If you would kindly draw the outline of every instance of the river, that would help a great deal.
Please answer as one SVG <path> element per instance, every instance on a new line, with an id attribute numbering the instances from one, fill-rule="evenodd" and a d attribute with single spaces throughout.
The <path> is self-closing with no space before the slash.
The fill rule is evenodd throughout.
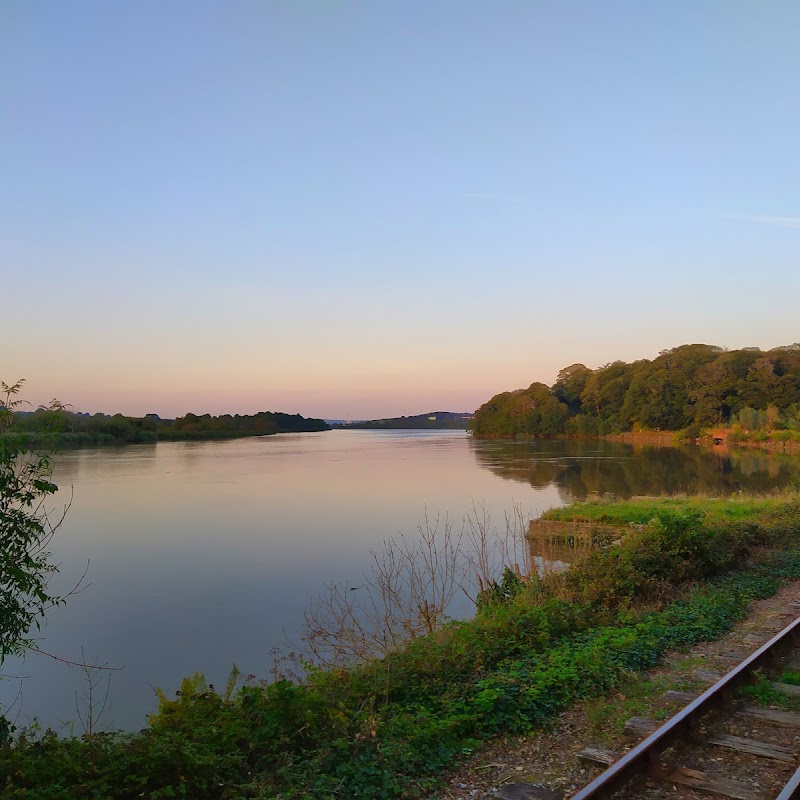
<path id="1" fill-rule="evenodd" d="M 690 448 L 640 448 L 602 442 L 477 442 L 462 431 L 333 431 L 213 442 L 187 442 L 67 451 L 56 456 L 57 503 L 73 502 L 51 548 L 61 568 L 52 587 L 67 592 L 89 564 L 84 588 L 61 607 L 51 610 L 40 636 L 40 648 L 63 659 L 106 664 L 117 669 L 100 675 L 94 699 L 110 675 L 109 701 L 98 727 L 136 729 L 156 707 L 154 686 L 173 694 L 183 676 L 199 671 L 220 687 L 234 662 L 246 674 L 268 677 L 276 648 L 299 636 L 304 610 L 328 581 L 359 586 L 373 549 L 387 537 L 414 534 L 422 517 L 447 516 L 458 527 L 473 502 L 488 509 L 497 523 L 516 504 L 527 518 L 593 492 L 621 496 L 699 490 L 718 494 L 744 489 L 761 490 L 799 481 L 800 459 L 749 452 L 729 454 Z M 6 661 L 0 696 L 8 717 L 22 726 L 37 718 L 42 725 L 81 733 L 78 711 L 86 712 L 85 679 L 80 670 L 43 655 L 30 655 L 24 662 Z M 464 600 L 455 611 L 466 614 Z"/>

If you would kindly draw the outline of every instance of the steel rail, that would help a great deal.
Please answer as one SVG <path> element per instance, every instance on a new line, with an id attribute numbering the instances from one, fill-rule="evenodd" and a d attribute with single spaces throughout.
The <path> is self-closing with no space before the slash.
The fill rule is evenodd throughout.
<path id="1" fill-rule="evenodd" d="M 800 769 L 798 769 L 775 800 L 797 800 L 800 796 Z"/>
<path id="2" fill-rule="evenodd" d="M 666 722 L 661 727 L 624 755 L 594 780 L 574 795 L 571 800 L 599 800 L 606 797 L 636 775 L 645 771 L 647 767 L 653 765 L 658 754 L 693 728 L 701 716 L 723 701 L 735 687 L 744 682 L 753 671 L 773 656 L 779 645 L 784 645 L 800 633 L 800 616 Z M 781 793 L 780 800 L 794 798 L 799 795 Z M 800 782 L 800 775 L 795 776 Z"/>

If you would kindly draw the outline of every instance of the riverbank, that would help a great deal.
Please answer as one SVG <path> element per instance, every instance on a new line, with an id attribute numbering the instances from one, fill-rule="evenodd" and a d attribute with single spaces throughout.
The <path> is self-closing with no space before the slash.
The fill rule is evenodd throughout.
<path id="1" fill-rule="evenodd" d="M 692 444 L 718 450 L 730 447 L 751 448 L 792 455 L 800 453 L 800 438 L 794 438 L 789 432 L 779 431 L 774 435 L 763 434 L 755 438 L 734 429 L 721 429 L 703 432 L 699 437 L 688 437 L 684 432 L 656 431 L 634 431 L 588 438 L 599 438 L 607 441 L 631 444 L 635 446 L 675 446 Z"/>
<path id="2" fill-rule="evenodd" d="M 8 736 L 0 754 L 0 777 L 9 798 L 40 798 L 45 787 L 57 787 L 47 796 L 235 798 L 421 797 L 442 783 L 448 772 L 483 743 L 503 732 L 521 735 L 547 725 L 564 709 L 621 685 L 633 672 L 654 666 L 671 650 L 719 636 L 746 615 L 751 601 L 773 594 L 784 580 L 800 578 L 800 498 L 794 494 L 724 500 L 698 497 L 642 499 L 626 503 L 591 503 L 548 513 L 550 520 L 615 529 L 618 535 L 598 537 L 597 546 L 585 550 L 568 571 L 545 570 L 543 575 L 524 580 L 509 572 L 484 595 L 474 620 L 450 623 L 381 660 L 346 668 L 312 671 L 304 684 L 281 679 L 269 685 L 253 683 L 237 690 L 234 682 L 218 693 L 198 675 L 185 682 L 178 697 L 162 697 L 160 709 L 143 732 L 128 735 L 102 734 L 64 740 L 52 734 L 25 733 Z"/>
<path id="3" fill-rule="evenodd" d="M 640 430 L 598 435 L 574 434 L 562 434 L 544 435 L 522 434 L 497 436 L 491 435 L 475 435 L 476 439 L 492 441 L 539 440 L 595 441 L 604 441 L 631 445 L 638 450 L 644 447 L 665 447 L 698 446 L 712 451 L 725 453 L 730 448 L 743 448 L 758 449 L 781 454 L 796 455 L 800 454 L 800 433 L 783 431 L 751 437 L 733 429 L 720 429 L 702 432 L 699 436 L 692 436 L 683 431 L 664 431 Z"/>

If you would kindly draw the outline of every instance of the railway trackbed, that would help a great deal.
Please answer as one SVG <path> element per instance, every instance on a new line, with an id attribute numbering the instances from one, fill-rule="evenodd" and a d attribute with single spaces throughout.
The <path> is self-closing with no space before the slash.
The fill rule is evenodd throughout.
<path id="1" fill-rule="evenodd" d="M 800 715 L 799 711 L 764 707 L 742 698 L 740 689 L 756 680 L 776 697 L 800 697 L 800 686 L 779 683 L 774 676 L 800 670 L 800 610 L 796 618 L 724 676 L 707 676 L 715 681 L 705 692 L 693 699 L 662 725 L 640 718 L 633 717 L 626 726 L 631 734 L 646 735 L 641 742 L 622 756 L 596 748 L 585 748 L 579 755 L 584 761 L 610 764 L 604 772 L 572 796 L 572 800 L 625 800 L 667 797 L 692 798 L 713 795 L 741 800 L 800 800 Z"/>

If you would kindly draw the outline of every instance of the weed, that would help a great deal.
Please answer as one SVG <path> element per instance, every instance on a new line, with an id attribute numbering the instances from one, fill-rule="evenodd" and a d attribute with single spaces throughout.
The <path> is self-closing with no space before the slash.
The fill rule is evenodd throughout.
<path id="1" fill-rule="evenodd" d="M 762 706 L 767 707 L 778 707 L 790 709 L 795 709 L 798 705 L 797 698 L 791 698 L 775 687 L 771 681 L 759 671 L 757 671 L 754 682 L 746 686 L 739 690 L 741 696 Z"/>
<path id="2" fill-rule="evenodd" d="M 800 670 L 792 669 L 784 669 L 781 673 L 778 681 L 785 684 L 794 685 L 800 685 Z"/>

